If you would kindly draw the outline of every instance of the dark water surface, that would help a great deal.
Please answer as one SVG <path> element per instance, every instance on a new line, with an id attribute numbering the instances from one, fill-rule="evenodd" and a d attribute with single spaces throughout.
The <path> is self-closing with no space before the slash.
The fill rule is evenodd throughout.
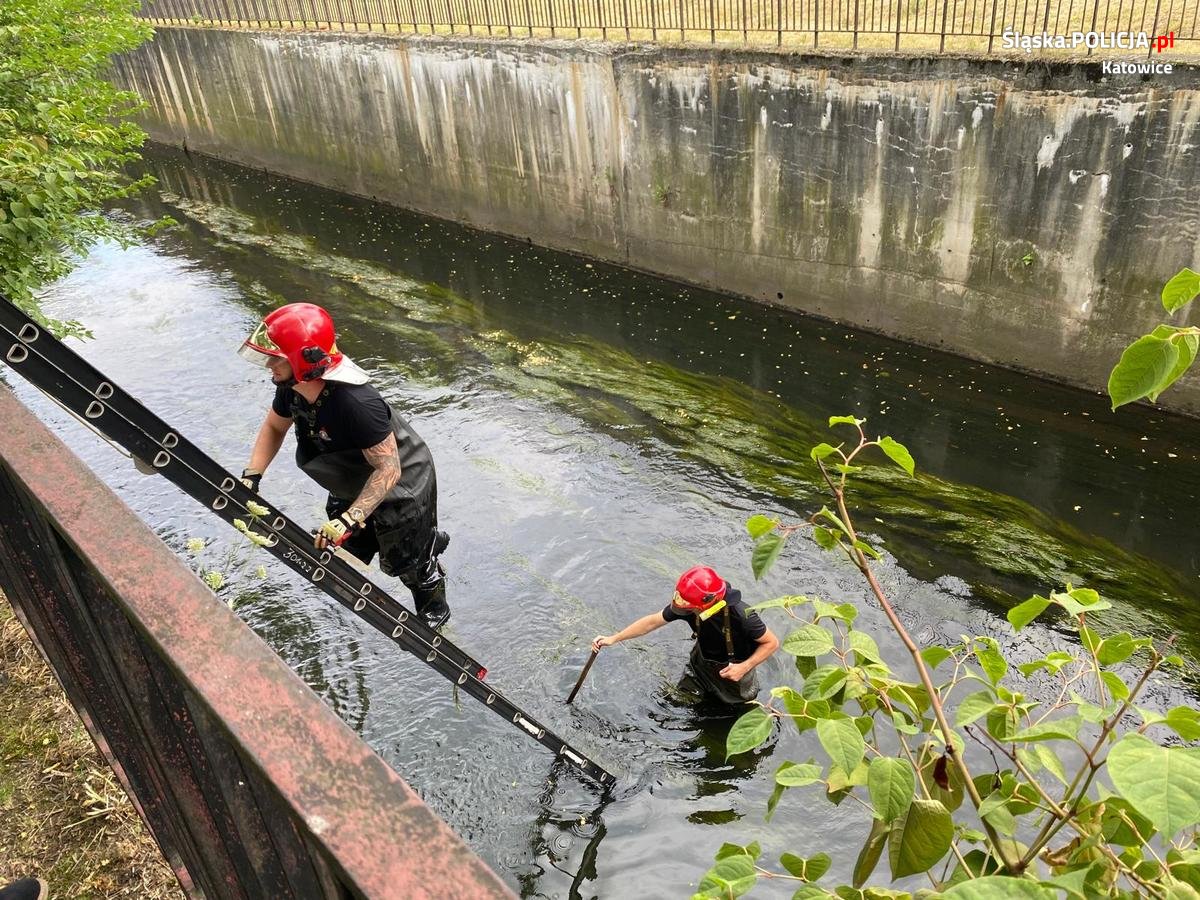
<path id="1" fill-rule="evenodd" d="M 328 306 L 340 328 L 341 343 L 430 444 L 438 467 L 442 521 L 451 533 L 451 637 L 488 664 L 495 684 L 623 778 L 622 791 L 602 809 L 588 787 L 554 774 L 542 749 L 465 697 L 458 703 L 446 683 L 267 559 L 241 550 L 235 534 L 165 482 L 136 474 L 132 466 L 18 381 L 16 388 L 192 566 L 229 575 L 221 594 L 517 890 L 534 897 L 686 896 L 722 840 L 760 840 L 768 854 L 854 848 L 835 856 L 834 876 L 846 874 L 869 823 L 853 803 L 831 808 L 816 792 L 791 791 L 767 831 L 761 820 L 778 762 L 822 755 L 814 736 L 783 732 L 761 753 L 724 761 L 726 721 L 691 703 L 675 689 L 690 645 L 682 624 L 603 653 L 574 708 L 563 704 L 593 637 L 664 605 L 678 572 L 702 560 L 718 568 L 754 602 L 788 592 L 856 602 L 894 664 L 903 660 L 852 568 L 797 537 L 764 584 L 753 583 L 743 522 L 754 511 L 796 520 L 822 503 L 808 454 L 832 413 L 866 416 L 869 430 L 904 441 L 918 461 L 916 480 L 883 465 L 869 469 L 851 497 L 859 522 L 886 550 L 880 578 L 920 640 L 953 642 L 961 633 L 1009 635 L 1005 606 L 1070 581 L 1095 587 L 1117 603 L 1102 625 L 1177 635 L 1190 658 L 1200 645 L 1199 423 L 1140 409 L 1111 414 L 1103 398 L 779 311 L 634 274 L 238 168 L 157 149 L 147 156 L 162 196 L 129 211 L 139 217 L 173 214 L 184 226 L 132 250 L 102 249 L 50 293 L 50 312 L 83 320 L 96 335 L 80 352 L 231 469 L 240 470 L 271 397 L 267 376 L 233 354 L 259 317 L 282 301 L 306 299 Z M 322 496 L 291 464 L 291 439 L 263 482 L 263 493 L 304 524 L 322 520 Z M 1007 643 L 1026 654 L 1060 639 L 1052 630 L 1034 628 Z M 767 686 L 793 680 L 790 658 L 780 654 L 761 670 Z M 1178 686 L 1157 685 L 1160 701 L 1185 697 Z M 184 550 L 197 537 L 207 544 L 198 555 Z"/>

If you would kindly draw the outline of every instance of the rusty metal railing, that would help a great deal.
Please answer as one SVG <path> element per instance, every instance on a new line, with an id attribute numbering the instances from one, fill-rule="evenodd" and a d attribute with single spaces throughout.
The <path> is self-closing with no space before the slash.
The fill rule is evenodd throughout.
<path id="1" fill-rule="evenodd" d="M 1200 0 L 143 0 L 142 16 L 155 23 L 314 30 L 368 31 L 530 37 L 583 37 L 623 40 L 651 40 L 874 49 L 928 49 L 1021 53 L 1023 48 L 1006 46 L 1005 33 L 1025 35 L 1122 32 L 1171 37 L 1170 46 L 1145 48 L 1144 54 L 1166 58 L 1200 52 Z M 1129 55 L 1130 48 L 1078 47 L 1065 51 L 1077 56 L 1097 52 Z"/>
<path id="2" fill-rule="evenodd" d="M 218 599 L 170 551 L 108 488 L 0 383 L 0 585 L 58 677 L 93 738 L 124 785 L 189 895 L 210 898 L 486 898 L 513 896 L 480 859 Z"/>

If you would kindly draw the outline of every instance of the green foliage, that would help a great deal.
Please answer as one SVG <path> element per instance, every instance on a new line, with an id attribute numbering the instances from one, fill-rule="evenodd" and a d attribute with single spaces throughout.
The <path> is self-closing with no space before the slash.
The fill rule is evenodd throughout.
<path id="1" fill-rule="evenodd" d="M 249 522 L 239 518 L 233 520 L 234 527 L 245 537 L 246 542 L 239 541 L 227 548 L 219 563 L 214 566 L 205 566 L 202 557 L 209 546 L 202 538 L 190 538 L 185 543 L 186 552 L 196 558 L 194 569 L 204 583 L 216 594 L 228 593 L 227 589 L 238 582 L 238 578 L 250 562 L 246 553 L 247 545 L 266 546 L 271 543 L 271 538 L 264 534 L 259 522 L 269 511 L 267 507 L 250 500 L 246 506 L 251 518 Z M 249 596 L 249 591 L 226 597 L 226 603 L 234 609 Z M 268 573 L 264 566 L 260 565 L 255 568 L 255 577 L 265 579 Z"/>
<path id="2" fill-rule="evenodd" d="M 1185 373 L 1192 365 L 1200 348 L 1200 328 L 1163 325 L 1156 326 L 1153 332 L 1138 339 L 1125 349 L 1109 376 L 1108 389 L 1113 408 L 1144 398 L 1156 403 L 1159 395 Z M 1186 267 L 1170 279 L 1162 289 L 1161 301 L 1167 313 L 1174 313 L 1188 306 L 1200 293 L 1200 275 Z"/>
<path id="3" fill-rule="evenodd" d="M 6 0 L 0 4 L 0 291 L 61 335 L 86 335 L 79 322 L 49 322 L 39 312 L 36 296 L 39 289 L 65 275 L 93 244 L 105 238 L 128 243 L 135 231 L 97 213 L 105 203 L 133 194 L 152 182 L 147 178 L 130 178 L 124 167 L 135 159 L 146 135 L 129 119 L 141 106 L 135 93 L 119 91 L 103 78 L 113 55 L 133 49 L 152 35 L 150 27 L 134 18 L 138 0 Z"/>
<path id="4" fill-rule="evenodd" d="M 756 607 L 791 620 L 781 648 L 795 658 L 798 682 L 772 688 L 771 699 L 742 714 L 728 734 L 729 756 L 762 746 L 778 718 L 817 741 L 824 758 L 780 763 L 767 807 L 768 822 L 794 791 L 813 792 L 819 784 L 830 803 L 855 800 L 863 809 L 864 843 L 852 868 L 852 885 L 816 885 L 831 870 L 828 856 L 784 852 L 776 869 L 763 863 L 759 846 L 724 845 L 700 887 L 699 897 L 735 897 L 750 892 L 761 877 L 801 882 L 795 897 L 912 897 L 892 886 L 870 885 L 886 852 L 891 880 L 923 875 L 942 896 L 963 898 L 1143 896 L 1200 898 L 1200 748 L 1158 745 L 1150 736 L 1200 740 L 1200 712 L 1185 705 L 1161 712 L 1134 705 L 1155 672 L 1170 659 L 1151 640 L 1122 631 L 1107 633 L 1096 622 L 1112 605 L 1094 590 L 1070 584 L 1031 598 L 1008 612 L 1014 634 L 1044 614 L 1074 632 L 1074 643 L 1013 665 L 993 635 L 964 636 L 953 646 L 917 647 L 871 571 L 873 556 L 858 534 L 846 504 L 846 486 L 862 451 L 875 446 L 910 475 L 916 470 L 908 451 L 891 439 L 868 440 L 860 418 L 838 416 L 829 423 L 858 430 L 858 444 L 821 444 L 812 454 L 828 483 L 833 500 L 798 526 L 756 515 L 747 525 L 758 577 L 774 564 L 791 534 L 808 527 L 819 547 L 841 553 L 866 577 L 875 601 L 910 652 L 899 670 L 918 673 L 916 682 L 900 678 L 872 635 L 855 626 L 856 607 L 801 594 L 778 597 Z"/>

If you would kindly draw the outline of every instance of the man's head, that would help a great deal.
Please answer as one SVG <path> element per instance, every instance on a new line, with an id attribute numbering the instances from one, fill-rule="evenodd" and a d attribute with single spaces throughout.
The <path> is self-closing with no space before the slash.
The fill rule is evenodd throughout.
<path id="1" fill-rule="evenodd" d="M 327 311 L 315 304 L 292 302 L 269 313 L 251 336 L 243 344 L 238 353 L 244 358 L 270 369 L 273 383 L 280 385 L 324 379 L 359 384 L 369 382 L 369 376 L 337 349 L 333 322 Z"/>
<path id="2" fill-rule="evenodd" d="M 693 612 L 703 612 L 722 600 L 726 592 L 726 583 L 713 569 L 705 566 L 696 566 L 683 573 L 677 582 L 672 601 L 673 606 L 680 611 Z"/>

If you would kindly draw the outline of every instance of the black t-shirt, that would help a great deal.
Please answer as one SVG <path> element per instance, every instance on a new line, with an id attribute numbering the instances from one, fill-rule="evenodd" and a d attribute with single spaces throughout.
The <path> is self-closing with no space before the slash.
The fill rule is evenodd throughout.
<path id="1" fill-rule="evenodd" d="M 735 660 L 741 662 L 753 655 L 757 648 L 757 640 L 766 633 L 766 626 L 757 613 L 748 609 L 741 599 L 740 591 L 732 588 L 726 583 L 725 603 L 729 613 L 729 628 L 733 643 Z M 664 608 L 662 615 L 667 622 L 679 620 L 687 621 L 693 632 L 697 633 L 702 655 L 709 661 L 728 660 L 727 647 L 724 632 L 725 610 L 719 611 L 704 621 L 700 622 L 697 615 L 678 611 L 671 603 Z"/>
<path id="2" fill-rule="evenodd" d="M 284 418 L 294 418 L 299 460 L 305 461 L 321 454 L 354 449 L 363 450 L 377 445 L 393 431 L 390 409 L 376 388 L 369 384 L 355 385 L 336 382 L 325 382 L 327 391 L 311 404 L 290 387 L 277 387 L 271 408 Z"/>
<path id="3" fill-rule="evenodd" d="M 393 411 L 374 386 L 369 384 L 357 385 L 326 381 L 321 395 L 311 403 L 290 387 L 277 387 L 271 408 L 279 415 L 293 419 L 297 441 L 296 462 L 305 472 L 329 491 L 332 496 L 349 501 L 358 496 L 372 470 L 362 453 L 394 434 L 401 467 L 401 478 L 384 502 L 426 498 L 433 484 L 433 463 L 427 446 L 407 421 Z"/>

